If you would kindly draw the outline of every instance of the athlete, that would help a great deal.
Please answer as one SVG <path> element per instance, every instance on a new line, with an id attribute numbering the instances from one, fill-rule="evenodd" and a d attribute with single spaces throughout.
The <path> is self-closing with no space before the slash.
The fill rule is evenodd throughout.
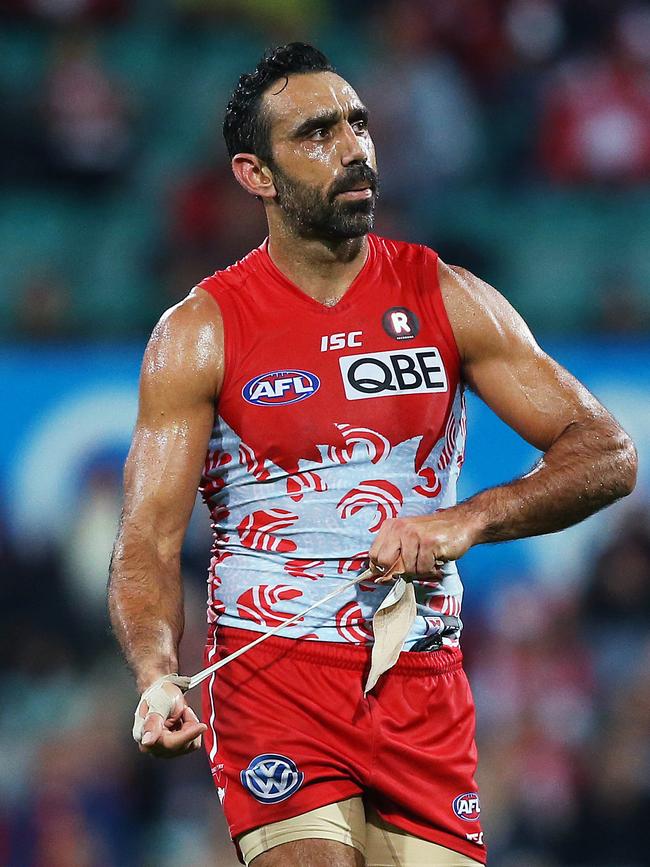
<path id="1" fill-rule="evenodd" d="M 235 179 L 266 208 L 268 238 L 242 260 L 204 280 L 161 318 L 147 347 L 141 375 L 139 415 L 126 467 L 124 515 L 113 556 L 109 600 L 113 626 L 142 692 L 135 718 L 141 752 L 166 757 L 187 754 L 205 742 L 212 773 L 242 862 L 260 867 L 352 867 L 356 865 L 474 865 L 486 862 L 475 773 L 474 712 L 459 645 L 462 587 L 455 562 L 473 545 L 556 532 L 631 492 L 636 480 L 636 452 L 627 434 L 588 391 L 538 347 L 522 319 L 496 290 L 463 269 L 445 264 L 427 247 L 376 237 L 372 232 L 379 177 L 366 109 L 356 93 L 315 47 L 296 42 L 267 53 L 251 74 L 242 75 L 227 108 L 224 130 Z M 219 670 L 205 683 L 201 724 L 174 682 L 184 618 L 179 553 L 198 485 L 213 517 L 215 539 L 209 571 L 207 664 L 224 657 L 341 586 L 345 592 Z M 545 454 L 530 474 L 456 503 L 455 488 L 465 449 L 464 389 L 473 389 L 510 427 Z M 364 693 L 373 640 L 373 620 L 398 571 L 415 587 L 416 615 L 396 664 Z M 369 561 L 378 579 L 352 582 Z M 403 129 L 405 159 L 409 158 L 409 129 Z M 154 693 L 169 705 L 161 712 Z"/>

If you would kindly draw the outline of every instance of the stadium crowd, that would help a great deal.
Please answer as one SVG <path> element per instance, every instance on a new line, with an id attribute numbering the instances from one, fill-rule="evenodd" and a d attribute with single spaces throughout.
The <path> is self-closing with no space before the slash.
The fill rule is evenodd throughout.
<path id="1" fill-rule="evenodd" d="M 610 3 L 605 0 L 376 0 L 371 4 L 325 0 L 171 0 L 165 3 L 94 0 L 4 0 L 0 5 L 0 109 L 5 133 L 0 141 L 0 243 L 10 251 L 0 264 L 2 329 L 30 336 L 146 334 L 158 313 L 202 276 L 240 256 L 264 235 L 263 216 L 232 183 L 219 128 L 224 103 L 236 77 L 266 46 L 298 37 L 317 41 L 354 83 L 371 109 L 373 133 L 379 148 L 383 190 L 378 231 L 427 242 L 505 288 L 525 315 L 544 331 L 647 330 L 650 319 L 646 226 L 650 209 L 644 190 L 650 178 L 650 9 L 647 2 Z M 607 298 L 615 280 L 625 295 L 624 311 L 613 316 Z M 626 267 L 612 271 L 608 245 L 619 248 Z M 561 249 L 561 268 L 553 264 Z"/>
<path id="2" fill-rule="evenodd" d="M 0 0 L 0 216 L 0 329 L 5 341 L 143 340 L 160 313 L 200 279 L 258 244 L 266 233 L 262 214 L 233 183 L 218 130 L 224 101 L 237 76 L 269 45 L 302 37 L 323 46 L 368 103 L 383 176 L 378 232 L 425 242 L 502 287 L 538 331 L 642 339 L 650 334 L 650 3 L 597 0 L 252 0 Z M 139 755 L 129 735 L 135 692 L 108 630 L 104 599 L 108 558 L 119 514 L 120 467 L 108 461 L 86 477 L 79 509 L 61 544 L 46 535 L 32 549 L 17 544 L 0 512 L 0 861 L 13 867 L 143 867 L 235 865 L 203 754 L 167 765 Z M 494 867 L 649 867 L 645 826 L 650 823 L 650 514 L 641 494 L 591 553 L 579 579 L 562 593 L 529 574 L 510 577 L 498 607 L 488 592 L 480 605 L 466 597 L 464 649 L 477 704 L 484 824 Z M 209 540 L 206 519 L 196 516 L 185 550 L 187 623 L 182 670 L 198 671 L 203 643 L 203 601 Z"/>

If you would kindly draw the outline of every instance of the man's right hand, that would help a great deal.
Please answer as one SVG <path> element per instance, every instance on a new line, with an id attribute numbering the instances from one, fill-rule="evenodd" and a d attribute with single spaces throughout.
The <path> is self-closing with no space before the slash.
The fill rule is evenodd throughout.
<path id="1" fill-rule="evenodd" d="M 203 732 L 207 731 L 207 726 L 199 721 L 195 713 L 187 703 L 181 688 L 168 681 L 160 684 L 159 689 L 164 692 L 164 696 L 158 695 L 163 699 L 162 704 L 168 706 L 167 715 L 163 716 L 160 700 L 152 703 L 157 710 L 151 707 L 143 694 L 136 710 L 136 719 L 134 727 L 134 737 L 139 743 L 139 751 L 164 758 L 172 758 L 193 752 L 201 747 Z"/>

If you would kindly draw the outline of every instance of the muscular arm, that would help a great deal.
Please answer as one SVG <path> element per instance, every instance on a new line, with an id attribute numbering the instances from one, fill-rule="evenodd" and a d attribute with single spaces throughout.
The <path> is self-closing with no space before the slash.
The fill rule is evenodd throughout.
<path id="1" fill-rule="evenodd" d="M 533 471 L 522 478 L 476 495 L 463 504 L 463 511 L 480 524 L 479 542 L 499 541 L 557 531 L 573 524 L 632 491 L 636 476 L 636 453 L 631 440 L 609 413 L 576 379 L 540 349 L 522 319 L 498 292 L 467 272 L 442 265 L 441 270 L 443 292 L 463 358 L 464 377 L 469 386 L 512 428 L 545 454 Z"/>
<path id="2" fill-rule="evenodd" d="M 213 421 L 214 401 L 219 389 L 223 363 L 223 338 L 217 305 L 201 290 L 197 290 L 164 315 L 154 330 L 146 351 L 141 372 L 139 413 L 125 470 L 125 495 L 122 522 L 114 548 L 109 583 L 109 610 L 113 628 L 141 691 L 163 674 L 178 671 L 178 647 L 184 627 L 183 594 L 180 572 L 180 550 L 194 502 Z"/>
<path id="3" fill-rule="evenodd" d="M 408 573 L 431 574 L 433 554 L 444 560 L 457 559 L 475 544 L 513 539 L 557 531 L 575 523 L 632 491 L 636 477 L 637 457 L 632 441 L 608 412 L 576 379 L 540 349 L 523 320 L 497 291 L 465 270 L 440 263 L 439 274 L 443 297 L 460 352 L 465 382 L 512 428 L 545 455 L 527 476 L 481 492 L 453 507 L 425 517 L 385 522 L 370 553 L 373 561 L 387 568 L 401 552 Z"/>

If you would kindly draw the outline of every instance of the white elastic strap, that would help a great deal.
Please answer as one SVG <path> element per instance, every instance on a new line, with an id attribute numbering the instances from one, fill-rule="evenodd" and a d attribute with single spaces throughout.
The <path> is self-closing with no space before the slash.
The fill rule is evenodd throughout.
<path id="1" fill-rule="evenodd" d="M 179 687 L 184 693 L 189 687 L 190 678 L 176 674 L 168 674 L 158 679 L 143 692 L 137 705 L 134 715 L 134 721 L 132 733 L 135 741 L 140 743 L 142 739 L 144 722 L 147 715 L 151 713 L 159 714 L 163 720 L 167 719 L 174 705 L 176 698 L 164 689 L 164 683 L 169 682 Z M 144 716 L 139 712 L 143 700 L 148 704 L 148 711 Z"/>
<path id="2" fill-rule="evenodd" d="M 213 673 L 287 627 L 301 620 L 309 613 L 362 581 L 375 579 L 376 573 L 370 568 L 346 582 L 307 608 L 227 656 L 190 677 L 171 674 L 160 678 L 143 693 L 136 709 L 133 730 L 133 738 L 140 743 L 144 720 L 139 711 L 142 700 L 146 701 L 149 707 L 149 713 L 158 713 L 166 720 L 175 700 L 164 689 L 164 683 L 169 680 L 185 692 L 199 684 Z M 373 628 L 375 632 L 371 670 L 366 684 L 365 693 L 372 689 L 380 675 L 395 663 L 415 617 L 415 602 L 413 586 L 400 578 L 391 589 L 373 618 Z M 396 564 L 386 572 L 385 581 L 395 569 Z"/>
<path id="3" fill-rule="evenodd" d="M 191 689 L 211 675 L 211 674 L 285 628 L 301 620 L 307 614 L 349 589 L 349 587 L 357 584 L 364 580 L 374 579 L 375 573 L 369 568 L 353 579 L 345 582 L 342 586 L 331 592 L 306 609 L 280 624 L 268 632 L 263 634 L 238 650 L 199 672 L 190 678 L 187 689 Z"/>

